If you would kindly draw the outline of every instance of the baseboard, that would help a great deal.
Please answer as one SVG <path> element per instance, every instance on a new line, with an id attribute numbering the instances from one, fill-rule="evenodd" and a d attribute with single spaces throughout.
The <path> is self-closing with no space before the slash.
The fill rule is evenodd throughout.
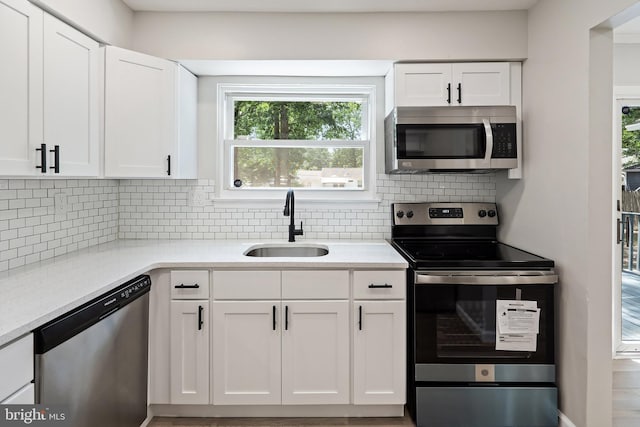
<path id="1" fill-rule="evenodd" d="M 576 425 L 564 414 L 560 411 L 559 412 L 559 427 L 576 427 Z"/>

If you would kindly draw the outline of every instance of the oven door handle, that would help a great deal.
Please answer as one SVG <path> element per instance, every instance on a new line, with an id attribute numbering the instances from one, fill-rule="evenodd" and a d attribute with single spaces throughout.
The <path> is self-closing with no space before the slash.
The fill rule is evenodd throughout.
<path id="1" fill-rule="evenodd" d="M 415 273 L 415 285 L 429 284 L 478 285 L 514 285 L 537 284 L 554 284 L 558 282 L 558 276 L 554 274 L 548 274 L 536 272 L 530 272 L 521 274 L 505 275 L 480 275 L 458 274 L 454 273 L 450 274 L 425 274 Z"/>

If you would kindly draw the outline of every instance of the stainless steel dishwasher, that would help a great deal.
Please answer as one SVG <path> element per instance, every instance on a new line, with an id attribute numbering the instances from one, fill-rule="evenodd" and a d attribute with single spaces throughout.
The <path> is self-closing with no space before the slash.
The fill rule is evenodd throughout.
<path id="1" fill-rule="evenodd" d="M 119 286 L 113 290 L 51 321 L 34 331 L 35 337 L 36 402 L 40 404 L 63 405 L 68 409 L 66 416 L 73 427 L 120 427 L 139 426 L 147 416 L 148 339 L 150 276 L 142 275 Z"/>

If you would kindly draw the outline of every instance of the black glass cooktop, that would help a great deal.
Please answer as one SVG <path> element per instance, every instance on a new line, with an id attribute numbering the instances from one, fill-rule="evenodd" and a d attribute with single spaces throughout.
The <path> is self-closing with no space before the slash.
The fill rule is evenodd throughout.
<path id="1" fill-rule="evenodd" d="M 444 269 L 448 268 L 463 269 L 547 269 L 555 267 L 553 261 L 493 240 L 454 240 L 408 239 L 393 239 L 391 243 L 409 262 L 412 268 L 431 268 Z"/>

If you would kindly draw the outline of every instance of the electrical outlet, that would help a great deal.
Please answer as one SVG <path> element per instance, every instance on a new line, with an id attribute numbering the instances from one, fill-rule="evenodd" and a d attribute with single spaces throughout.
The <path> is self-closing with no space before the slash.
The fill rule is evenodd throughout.
<path id="1" fill-rule="evenodd" d="M 207 203 L 206 193 L 204 191 L 200 190 L 190 190 L 189 195 L 189 206 L 192 207 L 202 207 L 206 205 Z"/>
<path id="2" fill-rule="evenodd" d="M 68 195 L 63 192 L 59 192 L 54 195 L 54 203 L 55 215 L 66 215 L 69 211 Z"/>

